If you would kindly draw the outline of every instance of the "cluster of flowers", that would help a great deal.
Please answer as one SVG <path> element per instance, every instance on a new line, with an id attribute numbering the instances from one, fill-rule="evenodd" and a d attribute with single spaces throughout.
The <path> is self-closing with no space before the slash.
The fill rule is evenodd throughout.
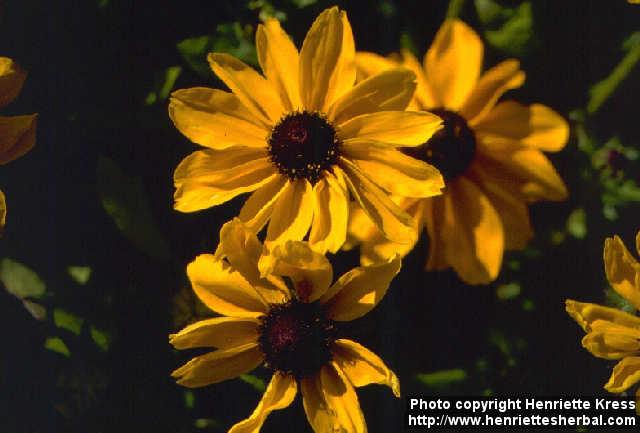
<path id="1" fill-rule="evenodd" d="M 227 53 L 211 53 L 208 58 L 212 70 L 232 92 L 208 88 L 181 89 L 173 93 L 168 111 L 177 129 L 191 141 L 204 147 L 185 158 L 175 170 L 175 209 L 189 213 L 224 203 L 241 194 L 251 193 L 235 219 L 222 226 L 217 252 L 198 256 L 186 269 L 196 295 L 220 317 L 199 321 L 169 337 L 175 348 L 213 347 L 219 350 L 198 356 L 173 372 L 179 384 L 196 388 L 245 374 L 262 364 L 275 372 L 253 415 L 232 427 L 229 433 L 258 432 L 269 412 L 289 406 L 300 387 L 307 419 L 316 433 L 368 431 L 354 389 L 371 383 L 386 384 L 399 397 L 399 380 L 380 358 L 358 343 L 337 336 L 336 323 L 356 319 L 375 307 L 400 269 L 400 259 L 413 248 L 425 226 L 431 243 L 427 269 L 453 268 L 467 284 L 489 283 L 499 275 L 504 249 L 521 249 L 533 235 L 526 204 L 538 200 L 563 200 L 567 194 L 565 185 L 543 152 L 563 149 L 569 135 L 568 123 L 545 105 L 498 101 L 506 91 L 522 86 L 525 76 L 517 60 L 507 60 L 482 73 L 483 45 L 477 34 L 460 20 L 446 20 L 421 63 L 408 51 L 388 57 L 356 50 L 347 14 L 335 7 L 321 13 L 310 28 L 299 51 L 275 19 L 268 19 L 256 29 L 256 48 L 263 75 Z M 324 254 L 360 246 L 361 264 L 333 282 L 332 267 Z"/>
<path id="2" fill-rule="evenodd" d="M 339 335 L 338 324 L 364 316 L 380 302 L 401 266 L 401 259 L 417 244 L 424 226 L 429 238 L 428 270 L 451 268 L 468 284 L 485 284 L 497 278 L 505 249 L 522 249 L 533 235 L 527 205 L 537 200 L 564 200 L 568 190 L 543 152 L 563 149 L 570 133 L 567 121 L 547 106 L 499 100 L 506 91 L 523 86 L 525 75 L 516 60 L 507 60 L 482 73 L 483 45 L 477 34 L 460 20 L 447 20 L 438 31 L 421 64 L 408 50 L 388 57 L 356 50 L 347 14 L 335 7 L 323 11 L 311 26 L 299 51 L 275 19 L 268 19 L 256 29 L 256 48 L 263 75 L 226 53 L 209 54 L 210 67 L 232 92 L 206 88 L 179 89 L 172 96 L 168 112 L 176 127 L 190 140 L 206 148 L 187 156 L 175 170 L 175 209 L 188 213 L 224 203 L 241 194 L 250 193 L 237 218 L 223 225 L 215 254 L 202 254 L 186 267 L 193 290 L 202 302 L 219 316 L 194 323 L 169 337 L 175 349 L 210 347 L 218 350 L 195 357 L 172 373 L 181 386 L 200 387 L 236 377 L 264 364 L 274 375 L 253 414 L 230 429 L 230 433 L 258 433 L 268 414 L 291 404 L 300 388 L 307 418 L 316 433 L 340 431 L 359 433 L 368 431 L 354 388 L 374 383 L 387 385 L 396 397 L 401 394 L 398 378 L 377 355 L 361 345 Z M 567 311 L 587 333 L 582 345 L 598 357 L 619 360 L 605 389 L 622 393 L 640 380 L 640 317 L 613 308 L 567 300 Z M 614 289 L 640 311 L 640 266 L 618 237 L 605 240 L 605 272 Z M 36 115 L 0 117 L 0 165 L 12 161 L 34 147 Z M 11 59 L 0 57 L 0 108 L 17 97 L 27 76 Z M 326 253 L 360 247 L 361 265 L 336 279 Z M 5 196 L 0 190 L 0 233 L 4 226 L 6 213 Z M 640 231 L 635 242 L 640 255 Z"/>

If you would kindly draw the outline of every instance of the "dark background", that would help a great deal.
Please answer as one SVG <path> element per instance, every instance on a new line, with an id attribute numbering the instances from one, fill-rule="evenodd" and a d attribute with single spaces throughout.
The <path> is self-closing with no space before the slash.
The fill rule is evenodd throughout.
<path id="1" fill-rule="evenodd" d="M 197 254 L 215 249 L 219 226 L 236 214 L 242 199 L 192 215 L 172 211 L 172 172 L 180 160 L 196 148 L 171 125 L 164 100 L 148 105 L 144 102 L 168 66 L 183 67 L 174 88 L 220 85 L 211 74 L 204 78 L 188 67 L 175 44 L 189 37 L 214 34 L 218 24 L 233 22 L 256 26 L 259 14 L 242 1 L 7 0 L 1 3 L 0 54 L 14 59 L 30 73 L 22 93 L 2 114 L 39 113 L 37 146 L 21 159 L 0 169 L 0 183 L 8 202 L 8 223 L 0 245 L 0 257 L 9 257 L 32 268 L 48 286 L 40 302 L 49 312 L 45 320 L 35 320 L 16 297 L 0 289 L 0 430 L 4 432 L 222 432 L 251 413 L 261 394 L 245 382 L 235 380 L 200 389 L 185 397 L 185 389 L 174 384 L 168 374 L 193 354 L 173 352 L 166 338 L 198 314 L 183 269 Z M 551 157 L 572 193 L 568 202 L 532 205 L 532 219 L 537 235 L 528 251 L 506 255 L 504 269 L 496 284 L 479 287 L 466 286 L 451 272 L 425 273 L 426 239 L 407 257 L 385 300 L 368 317 L 352 323 L 351 336 L 379 354 L 401 379 L 403 394 L 450 395 L 603 395 L 612 363 L 592 357 L 579 343 L 583 333 L 564 311 L 565 298 L 604 303 L 606 283 L 602 262 L 603 238 L 618 232 L 631 249 L 638 225 L 638 203 L 621 202 L 617 220 L 602 216 L 603 189 L 599 170 L 573 137 L 566 150 Z M 543 102 L 565 115 L 588 104 L 589 86 L 606 77 L 625 54 L 620 45 L 639 26 L 640 8 L 623 1 L 548 1 L 533 2 L 534 39 L 520 57 L 528 78 L 525 87 L 508 96 L 523 102 Z M 358 49 L 388 53 L 398 49 L 402 35 L 411 40 L 421 59 L 446 13 L 448 1 L 319 1 L 300 9 L 293 1 L 272 1 L 273 6 L 288 13 L 283 25 L 299 46 L 316 15 L 334 2 L 348 11 Z M 155 224 L 167 253 L 147 254 L 120 231 L 100 201 L 125 177 L 132 182 L 138 179 L 150 210 L 149 224 Z M 637 105 L 640 83 L 636 71 L 585 125 L 597 148 L 615 134 L 624 145 L 637 148 L 639 134 Z M 371 433 L 401 431 L 405 403 L 381 387 L 371 386 L 358 391 Z M 299 397 L 291 408 L 271 415 L 263 432 L 309 431 Z M 77 336 L 54 323 L 51 312 L 60 307 L 85 320 Z M 586 209 L 587 236 L 576 237 L 566 233 L 566 220 L 575 208 Z M 462 369 L 464 378 L 435 384 L 420 382 L 416 374 Z M 91 277 L 85 285 L 73 281 L 65 270 L 71 265 L 91 267 Z M 466 1 L 460 16 L 480 32 L 483 28 L 472 1 Z M 357 263 L 354 253 L 332 257 L 337 276 Z M 496 296 L 496 287 L 515 282 L 521 286 L 520 294 L 505 301 Z M 91 339 L 89 326 L 99 327 L 110 337 L 107 350 L 100 350 Z M 43 347 L 46 339 L 60 337 L 69 349 L 69 357 Z M 485 50 L 485 68 L 509 55 L 488 45 Z M 120 177 L 103 169 L 105 156 L 120 168 Z M 639 172 L 624 165 L 622 175 L 637 181 Z M 255 375 L 268 380 L 268 371 L 258 370 Z M 500 2 L 514 8 L 521 2 Z"/>

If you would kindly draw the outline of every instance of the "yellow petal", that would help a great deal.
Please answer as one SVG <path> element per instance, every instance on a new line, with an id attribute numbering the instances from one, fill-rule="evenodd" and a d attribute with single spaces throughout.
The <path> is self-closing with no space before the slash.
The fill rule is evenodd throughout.
<path id="1" fill-rule="evenodd" d="M 403 257 L 409 254 L 418 241 L 424 225 L 424 204 L 425 200 L 404 198 L 396 201 L 402 210 L 403 208 L 406 213 L 410 215 L 413 221 L 413 238 L 411 242 L 406 244 L 401 244 L 389 241 L 369 220 L 359 208 L 355 213 L 355 218 L 349 224 L 349 235 L 352 242 L 361 243 L 360 248 L 360 264 L 365 266 L 377 263 L 387 262 L 396 255 Z"/>
<path id="2" fill-rule="evenodd" d="M 314 250 L 323 254 L 327 252 L 335 253 L 342 247 L 346 240 L 347 224 L 349 208 L 349 197 L 345 185 L 341 184 L 337 178 L 331 173 L 325 172 L 324 178 L 318 181 L 314 187 L 314 215 L 309 237 L 309 243 Z"/>
<path id="3" fill-rule="evenodd" d="M 300 79 L 300 91 L 303 104 L 306 110 L 325 112 L 334 100 L 339 97 L 352 87 L 356 77 L 355 68 L 355 51 L 352 32 L 345 11 L 340 11 L 336 6 L 322 12 L 316 19 L 307 34 L 303 43 L 300 55 L 299 75 Z"/>
<path id="4" fill-rule="evenodd" d="M 586 332 L 591 332 L 593 324 L 607 322 L 630 328 L 635 328 L 640 329 L 640 317 L 619 310 L 615 308 L 607 307 L 601 305 L 575 301 L 571 299 L 567 299 L 565 303 L 567 312 L 582 328 Z"/>
<path id="5" fill-rule="evenodd" d="M 260 323 L 257 319 L 250 318 L 217 317 L 196 322 L 186 327 L 177 333 L 169 336 L 170 343 L 177 349 L 184 349 L 202 347 L 213 347 L 222 349 L 240 346 L 249 343 L 255 343 L 258 338 L 258 327 Z"/>
<path id="6" fill-rule="evenodd" d="M 229 88 L 249 111 L 266 125 L 274 125 L 281 117 L 285 111 L 277 91 L 270 82 L 252 68 L 236 58 L 226 53 L 209 53 L 208 58 L 209 64 L 215 73 Z"/>
<path id="7" fill-rule="evenodd" d="M 638 233 L 636 235 L 636 251 L 640 257 L 640 231 L 638 231 Z"/>
<path id="8" fill-rule="evenodd" d="M 374 230 L 370 235 L 363 240 L 360 249 L 360 261 L 361 265 L 368 265 L 378 263 L 385 262 L 397 255 L 404 258 L 415 246 L 420 236 L 424 222 L 423 214 L 425 206 L 424 205 L 425 200 L 405 199 L 404 201 L 411 202 L 411 204 L 400 204 L 400 207 L 404 209 L 413 219 L 413 237 L 411 242 L 406 244 L 401 244 L 390 241 L 383 236 L 382 233 L 373 226 Z M 356 220 L 350 227 L 351 231 L 356 224 L 363 224 Z"/>
<path id="9" fill-rule="evenodd" d="M 175 209 L 184 212 L 192 212 L 225 203 L 238 195 L 256 190 L 279 176 L 267 156 L 261 156 L 254 150 L 247 148 L 236 148 L 223 151 L 215 151 L 210 149 L 194 152 L 183 160 L 176 169 L 174 176 L 174 182 L 176 189 L 174 194 L 175 204 Z"/>
<path id="10" fill-rule="evenodd" d="M 626 391 L 629 388 L 637 383 L 640 379 L 640 357 L 634 356 L 623 358 L 614 368 L 611 376 L 605 387 L 606 390 L 613 393 L 618 393 Z"/>
<path id="11" fill-rule="evenodd" d="M 434 133 L 442 127 L 442 119 L 436 115 L 426 112 L 394 111 L 382 111 L 374 113 L 361 115 L 350 119 L 339 125 L 339 134 L 347 146 L 350 139 L 369 140 L 381 142 L 391 146 L 418 146 L 430 139 Z"/>
<path id="12" fill-rule="evenodd" d="M 444 200 L 444 217 L 443 226 L 435 229 L 442 231 L 442 237 L 447 243 L 447 260 L 462 280 L 470 284 L 486 284 L 495 279 L 500 270 L 504 248 L 504 236 L 501 219 L 484 193 L 472 182 L 461 176 L 448 185 L 449 191 Z"/>
<path id="13" fill-rule="evenodd" d="M 370 180 L 352 163 L 344 158 L 341 158 L 340 163 L 341 167 L 334 167 L 334 172 L 339 173 L 343 176 L 351 193 L 357 202 L 369 218 L 376 226 L 379 230 L 383 232 L 386 238 L 399 243 L 410 243 L 414 237 L 412 227 L 412 221 L 409 215 L 404 212 L 389 198 L 387 194 L 378 187 Z"/>
<path id="14" fill-rule="evenodd" d="M 358 81 L 363 81 L 370 77 L 378 74 L 389 69 L 397 68 L 400 65 L 395 61 L 387 57 L 384 57 L 378 54 L 370 52 L 358 51 L 355 57 Z"/>
<path id="15" fill-rule="evenodd" d="M 6 201 L 4 193 L 0 189 L 0 236 L 2 235 L 6 222 L 6 213 L 7 215 Z"/>
<path id="16" fill-rule="evenodd" d="M 401 268 L 401 260 L 397 255 L 387 262 L 366 266 L 357 267 L 342 275 L 320 300 L 322 303 L 326 304 L 329 316 L 335 321 L 351 321 L 364 315 L 374 308 L 382 299 L 386 293 L 391 281 Z"/>
<path id="17" fill-rule="evenodd" d="M 322 367 L 320 371 L 320 379 L 322 392 L 327 405 L 335 412 L 342 428 L 351 433 L 367 433 L 367 428 L 364 417 L 359 404 L 358 398 L 351 384 L 339 367 L 333 362 Z M 334 427 L 334 431 L 343 431 Z"/>
<path id="18" fill-rule="evenodd" d="M 394 372 L 390 370 L 378 356 L 363 346 L 353 341 L 346 339 L 337 339 L 332 350 L 334 356 L 335 362 L 352 384 L 356 387 L 361 387 L 373 383 L 380 384 L 388 386 L 396 397 L 400 397 L 400 384 L 398 379 Z"/>
<path id="19" fill-rule="evenodd" d="M 640 310 L 640 288 L 637 284 L 640 279 L 640 265 L 629 252 L 620 238 L 617 235 L 612 238 L 606 238 L 604 245 L 604 259 L 606 275 L 611 285 L 616 291 L 619 294 L 631 303 L 638 310 Z"/>
<path id="20" fill-rule="evenodd" d="M 237 147 L 229 149 L 219 150 L 208 149 L 194 152 L 184 159 L 178 166 L 175 171 L 174 178 L 177 183 L 183 183 L 189 181 L 194 181 L 204 183 L 223 183 L 233 176 L 256 169 L 254 165 L 256 161 L 262 162 L 268 159 L 268 155 L 265 149 L 257 149 L 246 147 Z"/>
<path id="21" fill-rule="evenodd" d="M 236 218 L 224 224 L 220 231 L 220 240 L 215 255 L 217 259 L 227 259 L 232 268 L 239 272 L 242 276 L 261 296 L 269 304 L 285 302 L 288 296 L 288 290 L 282 281 L 272 278 L 261 278 L 258 266 L 258 262 L 263 250 L 262 245 L 255 234 L 248 229 L 239 219 Z"/>
<path id="22" fill-rule="evenodd" d="M 479 141 L 477 151 L 476 160 L 493 179 L 497 183 L 503 188 L 514 192 L 527 201 L 547 200 L 558 201 L 565 200 L 568 193 L 564 183 L 547 157 L 538 149 L 514 146 L 505 147 L 503 142 L 496 148 L 488 141 Z"/>
<path id="23" fill-rule="evenodd" d="M 404 110 L 410 101 L 416 88 L 415 75 L 410 71 L 404 68 L 394 68 L 373 76 L 359 83 L 336 100 L 329 109 L 328 118 L 339 125 L 349 119 L 361 115 L 381 111 Z"/>
<path id="24" fill-rule="evenodd" d="M 220 240 L 214 256 L 218 259 L 226 258 L 234 269 L 238 271 L 250 284 L 255 285 L 260 279 L 260 273 L 258 269 L 258 260 L 262 252 L 262 245 L 255 234 L 248 231 L 241 221 L 237 219 L 234 219 L 224 224 L 220 230 Z"/>
<path id="25" fill-rule="evenodd" d="M 7 105 L 17 97 L 21 90 L 26 78 L 26 73 L 12 59 L 5 57 L 0 57 L 0 108 L 1 108 Z"/>
<path id="26" fill-rule="evenodd" d="M 628 335 L 629 327 L 623 330 L 616 329 L 615 325 L 608 325 L 605 330 L 595 332 L 591 332 L 582 339 L 582 344 L 589 352 L 598 357 L 611 360 L 620 359 L 626 356 L 637 353 L 640 348 L 640 343 L 637 335 L 640 331 L 636 330 L 635 335 Z"/>
<path id="27" fill-rule="evenodd" d="M 275 204 L 269 224 L 265 241 L 265 246 L 269 246 L 273 244 L 283 243 L 289 240 L 302 240 L 308 231 L 312 221 L 313 215 L 313 190 L 311 184 L 305 179 L 298 179 L 289 182 Z"/>
<path id="28" fill-rule="evenodd" d="M 230 429 L 228 433 L 259 433 L 262 426 L 269 414 L 274 411 L 288 407 L 293 401 L 297 393 L 297 386 L 295 378 L 291 376 L 283 374 L 279 372 L 275 372 L 258 405 L 250 417 L 236 424 Z"/>
<path id="29" fill-rule="evenodd" d="M 217 350 L 194 358 L 181 367 L 175 370 L 170 374 L 175 378 L 178 384 L 191 388 L 204 386 L 220 382 L 237 377 L 254 369 L 263 362 L 264 356 L 256 343 L 250 343 L 230 348 Z"/>
<path id="30" fill-rule="evenodd" d="M 344 145 L 344 155 L 355 163 L 376 184 L 393 194 L 405 197 L 428 197 L 441 194 L 441 191 L 444 187 L 444 181 L 439 171 L 434 167 L 420 160 L 408 156 L 393 148 L 382 147 L 366 141 L 358 142 L 353 141 Z"/>
<path id="31" fill-rule="evenodd" d="M 332 364 L 324 365 L 319 374 L 315 377 L 301 379 L 301 390 L 303 397 L 303 404 L 307 418 L 315 433 L 339 432 L 360 433 L 366 433 L 367 429 L 357 396 L 352 386 L 341 371 Z"/>
<path id="32" fill-rule="evenodd" d="M 34 146 L 36 137 L 37 114 L 33 115 L 28 115 L 8 117 L 0 116 L 0 165 L 13 161 L 28 152 Z"/>
<path id="33" fill-rule="evenodd" d="M 511 190 L 503 188 L 478 164 L 472 164 L 469 169 L 468 176 L 473 176 L 473 180 L 481 187 L 500 217 L 502 223 L 505 240 L 505 249 L 512 250 L 519 250 L 523 249 L 534 234 L 530 221 L 527 204 Z"/>
<path id="34" fill-rule="evenodd" d="M 476 33 L 462 21 L 456 20 L 447 20 L 438 31 L 435 38 L 424 59 L 424 66 L 427 78 L 430 84 L 436 104 L 435 105 L 456 111 L 464 104 L 476 84 L 481 70 L 483 55 L 483 47 L 482 42 Z"/>
<path id="35" fill-rule="evenodd" d="M 304 302 L 313 302 L 320 298 L 326 291 L 333 279 L 333 272 L 331 264 L 326 257 L 312 250 L 306 242 L 294 241 L 289 241 L 284 244 L 275 246 L 265 255 L 260 259 L 260 269 L 264 276 L 272 274 L 288 278 L 292 281 L 298 299 Z"/>
<path id="36" fill-rule="evenodd" d="M 473 92 L 460 111 L 462 116 L 469 120 L 470 125 L 474 126 L 492 109 L 500 97 L 507 91 L 522 86 L 525 80 L 525 73 L 519 69 L 519 62 L 513 58 L 502 62 L 485 72 L 482 76 Z"/>
<path id="37" fill-rule="evenodd" d="M 446 248 L 447 242 L 444 238 L 441 228 L 445 225 L 444 212 L 444 203 L 446 202 L 448 194 L 446 192 L 441 196 L 437 196 L 429 199 L 423 200 L 424 212 L 424 223 L 429 239 L 429 251 L 425 267 L 427 271 L 447 269 L 450 265 L 447 259 L 447 250 Z"/>
<path id="38" fill-rule="evenodd" d="M 347 240 L 343 248 L 344 250 L 348 250 L 365 241 L 373 239 L 376 237 L 380 237 L 385 240 L 384 236 L 377 228 L 360 206 L 356 202 L 352 201 L 349 207 L 349 216 Z"/>
<path id="39" fill-rule="evenodd" d="M 415 56 L 407 49 L 401 49 L 402 65 L 415 73 L 417 84 L 416 91 L 414 95 L 414 99 L 415 103 L 413 108 L 410 107 L 409 109 L 421 110 L 436 107 L 436 101 L 432 90 L 425 76 L 424 68 Z"/>
<path id="40" fill-rule="evenodd" d="M 255 289 L 236 271 L 222 261 L 216 259 L 212 254 L 201 254 L 187 266 L 187 274 L 192 285 L 194 291 L 203 303 L 213 311 L 223 315 L 239 317 L 256 317 L 267 312 L 268 308 L 266 303 Z"/>
<path id="41" fill-rule="evenodd" d="M 279 94 L 284 108 L 288 111 L 294 111 L 302 108 L 299 91 L 299 82 L 298 75 L 299 57 L 297 49 L 287 34 L 283 31 L 278 20 L 270 18 L 263 24 L 259 25 L 256 34 L 256 48 L 259 63 L 265 75 Z"/>
<path id="42" fill-rule="evenodd" d="M 506 101 L 499 104 L 487 114 L 475 128 L 476 134 L 485 140 L 495 137 L 516 141 L 522 145 L 529 146 L 546 151 L 559 151 L 565 146 L 569 135 L 569 126 L 565 119 L 547 106 L 536 104 L 527 106 L 511 101 Z"/>
<path id="43" fill-rule="evenodd" d="M 272 180 L 265 184 L 250 195 L 241 209 L 239 215 L 239 219 L 243 221 L 246 227 L 256 233 L 262 229 L 271 216 L 276 202 L 289 183 L 286 177 L 282 176 L 275 176 Z"/>
<path id="44" fill-rule="evenodd" d="M 216 89 L 204 88 L 190 88 L 176 91 L 172 93 L 169 106 L 169 115 L 177 129 L 193 142 L 214 149 L 224 149 L 237 146 L 244 146 L 266 149 L 267 144 L 266 140 L 269 134 L 269 129 L 248 110 L 237 96 L 231 93 Z"/>

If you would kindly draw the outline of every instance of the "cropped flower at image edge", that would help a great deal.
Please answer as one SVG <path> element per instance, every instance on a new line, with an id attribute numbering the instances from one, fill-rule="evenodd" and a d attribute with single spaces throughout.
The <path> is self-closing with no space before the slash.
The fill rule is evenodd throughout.
<path id="1" fill-rule="evenodd" d="M 334 7 L 321 12 L 310 29 L 299 52 L 277 20 L 269 19 L 256 30 L 256 47 L 263 76 L 239 60 L 225 53 L 211 53 L 208 58 L 212 70 L 232 92 L 200 87 L 176 91 L 172 95 L 168 112 L 177 129 L 193 142 L 208 148 L 191 153 L 175 170 L 175 208 L 180 211 L 191 212 L 222 204 L 241 194 L 252 193 L 244 203 L 238 217 L 254 232 L 259 232 L 268 223 L 265 245 L 273 245 L 306 238 L 314 250 L 336 252 L 345 243 L 351 197 L 386 238 L 402 243 L 411 242 L 411 218 L 388 197 L 390 193 L 405 197 L 427 197 L 439 194 L 444 185 L 441 175 L 433 166 L 402 153 L 396 148 L 417 146 L 428 140 L 441 125 L 441 120 L 431 113 L 403 111 L 412 98 L 416 86 L 414 73 L 401 67 L 385 71 L 355 85 L 356 76 L 354 39 L 346 13 Z"/>
<path id="2" fill-rule="evenodd" d="M 400 391 L 397 377 L 377 355 L 355 342 L 335 335 L 337 322 L 351 321 L 364 315 L 376 306 L 384 296 L 392 279 L 400 271 L 400 258 L 379 265 L 356 268 L 342 275 L 334 284 L 332 267 L 327 258 L 312 250 L 305 242 L 291 241 L 276 247 L 261 258 L 262 244 L 237 218 L 223 226 L 220 235 L 220 243 L 215 255 L 203 254 L 188 265 L 187 272 L 195 293 L 206 306 L 222 316 L 197 322 L 170 336 L 170 343 L 177 349 L 212 347 L 219 349 L 196 357 L 172 373 L 179 384 L 189 387 L 199 387 L 227 380 L 248 372 L 263 364 L 274 372 L 270 382 L 259 404 L 250 417 L 233 426 L 228 433 L 257 433 L 271 411 L 289 406 L 300 388 L 306 417 L 316 433 L 339 431 L 354 433 L 366 432 L 367 428 L 354 388 L 374 383 L 388 385 L 397 397 Z"/>
<path id="3" fill-rule="evenodd" d="M 612 360 L 620 360 L 613 369 L 611 377 L 604 387 L 608 392 L 621 393 L 640 382 L 640 316 L 597 304 L 566 300 L 566 311 L 582 328 L 587 333 L 582 340 L 582 345 L 596 357 Z M 615 291 L 634 307 L 636 314 L 640 309 L 640 264 L 632 255 L 618 236 L 605 239 L 604 252 L 605 271 L 609 282 Z M 640 256 L 640 230 L 636 236 L 636 250 Z M 635 396 L 640 399 L 640 387 Z"/>
<path id="4" fill-rule="evenodd" d="M 37 115 L 14 116 L 10 117 L 0 116 L 0 165 L 6 164 L 22 156 L 34 146 Z M 0 57 L 0 108 L 3 108 L 15 99 L 19 94 L 26 78 L 26 73 L 11 59 L 4 57 Z M 0 189 L 0 235 L 5 227 L 7 210 L 5 194 Z"/>

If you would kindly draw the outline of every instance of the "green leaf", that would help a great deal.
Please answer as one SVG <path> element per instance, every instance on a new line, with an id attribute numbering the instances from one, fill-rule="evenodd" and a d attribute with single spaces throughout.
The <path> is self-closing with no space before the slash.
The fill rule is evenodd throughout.
<path id="1" fill-rule="evenodd" d="M 428 387 L 435 388 L 440 388 L 463 382 L 467 379 L 467 374 L 465 370 L 461 369 L 451 369 L 447 370 L 442 370 L 429 373 L 425 373 L 416 375 L 417 380 Z"/>
<path id="2" fill-rule="evenodd" d="M 39 298 L 43 296 L 46 290 L 46 286 L 43 280 L 32 270 L 23 264 L 8 258 L 3 258 L 0 262 L 0 279 L 7 291 L 20 299 L 28 298 Z"/>
<path id="3" fill-rule="evenodd" d="M 499 50 L 511 55 L 522 56 L 527 53 L 533 41 L 534 34 L 533 29 L 533 16 L 532 7 L 530 2 L 524 2 L 514 9 L 510 9 L 504 8 L 499 15 L 503 17 L 508 17 L 499 27 L 494 29 L 485 31 L 484 35 L 490 45 Z"/>
<path id="4" fill-rule="evenodd" d="M 514 299 L 519 296 L 521 292 L 521 288 L 519 283 L 515 282 L 510 283 L 501 285 L 496 290 L 496 294 L 499 300 L 509 300 Z"/>
<path id="5" fill-rule="evenodd" d="M 151 105 L 157 102 L 166 100 L 173 89 L 176 81 L 182 72 L 182 66 L 171 66 L 165 70 L 161 79 L 156 83 L 155 90 L 149 92 L 145 100 L 145 105 Z"/>
<path id="6" fill-rule="evenodd" d="M 206 35 L 185 39 L 177 44 L 177 49 L 186 62 L 195 72 L 204 77 L 211 77 L 212 73 L 207 61 L 207 54 L 211 52 L 222 52 L 230 54 L 251 65 L 257 65 L 257 56 L 255 48 L 252 41 L 253 35 L 253 28 L 250 26 L 243 26 L 238 22 L 221 24 L 217 27 L 215 35 Z"/>
<path id="7" fill-rule="evenodd" d="M 84 266 L 67 266 L 67 272 L 73 281 L 80 285 L 85 285 L 89 280 L 91 276 L 92 270 L 90 267 Z"/>
<path id="8" fill-rule="evenodd" d="M 71 332 L 76 335 L 80 334 L 84 320 L 74 314 L 60 308 L 55 308 L 53 314 L 54 323 L 57 327 L 65 329 Z"/>
<path id="9" fill-rule="evenodd" d="M 317 0 L 290 0 L 291 3 L 298 8 L 303 8 L 314 4 L 317 3 Z"/>
<path id="10" fill-rule="evenodd" d="M 606 78 L 592 86 L 589 91 L 590 97 L 587 107 L 588 114 L 595 114 L 604 103 L 615 91 L 628 76 L 640 59 L 640 32 L 636 32 L 624 42 L 623 46 L 628 52 L 621 61 Z"/>
<path id="11" fill-rule="evenodd" d="M 577 239 L 584 239 L 587 234 L 587 225 L 586 218 L 587 218 L 585 210 L 582 208 L 578 208 L 573 210 L 569 216 L 566 223 L 566 228 L 567 232 Z"/>
<path id="12" fill-rule="evenodd" d="M 248 10 L 258 10 L 260 20 L 264 21 L 269 18 L 274 18 L 282 22 L 286 21 L 288 15 L 283 11 L 278 9 L 268 0 L 250 0 L 247 5 Z M 297 3 L 305 3 L 305 0 L 289 0 L 295 6 L 297 6 Z M 312 4 L 317 0 L 312 0 Z"/>
<path id="13" fill-rule="evenodd" d="M 187 409 L 193 409 L 195 404 L 195 396 L 192 390 L 185 390 L 183 394 L 184 398 L 184 404 Z"/>
<path id="14" fill-rule="evenodd" d="M 45 340 L 44 347 L 47 349 L 53 351 L 62 355 L 68 358 L 71 354 L 70 351 L 64 341 L 57 337 L 50 337 Z"/>
<path id="15" fill-rule="evenodd" d="M 157 226 L 150 211 L 149 204 L 141 180 L 137 178 L 129 178 L 117 165 L 114 161 L 109 158 L 101 156 L 98 161 L 98 189 L 103 208 L 112 219 L 117 227 L 128 240 L 137 248 L 151 257 L 156 259 L 165 261 L 170 258 L 170 251 L 167 243 Z"/>
<path id="16" fill-rule="evenodd" d="M 501 6 L 496 2 L 492 0 L 475 0 L 474 4 L 479 18 L 481 23 L 485 26 L 489 26 L 495 23 L 502 18 L 505 12 Z"/>
<path id="17" fill-rule="evenodd" d="M 464 0 L 450 0 L 449 3 L 446 15 L 446 18 L 454 18 L 458 17 L 464 5 Z"/>
<path id="18" fill-rule="evenodd" d="M 101 350 L 106 352 L 110 345 L 110 336 L 105 332 L 100 330 L 92 325 L 90 328 L 90 333 L 91 337 L 94 342 Z"/>
<path id="19" fill-rule="evenodd" d="M 249 374 L 243 374 L 239 376 L 241 380 L 250 385 L 256 390 L 261 393 L 265 391 L 266 387 L 266 386 L 263 380 L 253 375 Z"/>

